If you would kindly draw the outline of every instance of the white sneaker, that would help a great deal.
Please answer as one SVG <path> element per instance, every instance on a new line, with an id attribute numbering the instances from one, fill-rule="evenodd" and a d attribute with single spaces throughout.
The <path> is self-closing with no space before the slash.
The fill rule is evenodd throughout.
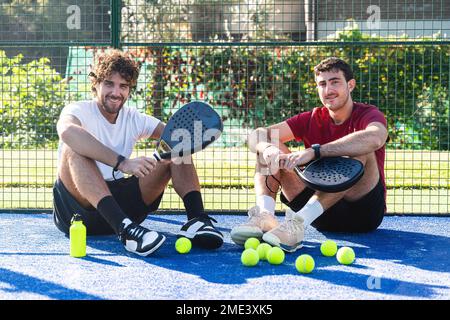
<path id="1" fill-rule="evenodd" d="M 205 214 L 199 217 L 193 218 L 183 225 L 181 229 L 178 234 L 178 237 L 185 237 L 191 240 L 194 245 L 207 249 L 216 249 L 223 245 L 223 234 L 213 226 L 212 220 L 217 223 L 215 219 Z"/>
<path id="2" fill-rule="evenodd" d="M 263 235 L 262 240 L 274 246 L 278 246 L 285 251 L 290 252 L 294 252 L 298 249 L 302 247 L 302 242 L 304 238 L 304 220 L 300 217 L 294 216 L 291 209 L 287 209 L 285 221 L 275 228 L 271 230 Z"/>
<path id="3" fill-rule="evenodd" d="M 261 211 L 259 205 L 251 208 L 248 212 L 249 218 L 247 222 L 237 226 L 232 229 L 230 234 L 232 239 L 236 244 L 243 245 L 247 239 L 253 237 L 261 239 L 264 233 L 278 226 L 279 224 L 275 215 L 267 211 Z"/>
<path id="4" fill-rule="evenodd" d="M 164 235 L 159 235 L 156 231 L 152 231 L 146 228 L 135 223 L 128 219 L 124 219 L 122 223 L 121 228 L 119 235 L 119 239 L 124 245 L 127 250 L 142 256 L 148 256 L 159 248 L 163 243 L 166 239 Z"/>

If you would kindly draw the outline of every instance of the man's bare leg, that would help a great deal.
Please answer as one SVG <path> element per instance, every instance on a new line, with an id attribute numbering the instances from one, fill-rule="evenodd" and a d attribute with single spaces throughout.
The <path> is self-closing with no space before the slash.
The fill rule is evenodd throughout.
<path id="1" fill-rule="evenodd" d="M 275 201 L 280 185 L 291 182 L 291 186 L 297 190 L 301 187 L 298 177 L 291 177 L 288 172 L 286 175 L 282 170 L 271 174 L 269 168 L 260 157 L 260 155 L 257 155 L 256 167 L 254 179 L 256 199 L 256 206 L 250 208 L 248 213 L 249 217 L 248 221 L 235 227 L 231 231 L 231 238 L 236 244 L 243 245 L 249 237 L 262 238 L 264 233 L 278 226 L 278 222 L 275 216 Z M 286 146 L 282 145 L 282 150 L 286 153 L 290 152 Z"/>
<path id="2" fill-rule="evenodd" d="M 62 150 L 60 165 L 58 168 L 58 174 L 59 178 L 70 193 L 77 201 L 81 205 L 85 208 L 90 209 L 96 208 L 100 200 L 106 196 L 111 195 L 111 193 L 99 170 L 94 161 L 78 154 L 65 145 Z"/>
<path id="3" fill-rule="evenodd" d="M 272 245 L 281 247 L 284 251 L 293 252 L 301 247 L 304 236 L 304 229 L 308 226 L 325 211 L 343 198 L 352 201 L 358 200 L 369 192 L 375 187 L 379 180 L 379 174 L 374 153 L 363 156 L 357 158 L 363 162 L 366 171 L 360 181 L 351 188 L 342 192 L 334 193 L 316 192 L 303 207 L 299 212 L 291 212 L 290 217 L 283 223 L 263 235 L 263 240 Z"/>
<path id="4" fill-rule="evenodd" d="M 72 196 L 82 206 L 87 209 L 96 209 L 114 230 L 128 251 L 135 253 L 142 256 L 146 256 L 157 250 L 165 240 L 164 236 L 133 223 L 122 210 L 113 197 L 96 164 L 93 160 L 80 155 L 73 151 L 68 146 L 64 146 L 62 150 L 60 166 L 58 169 L 58 174 L 59 178 Z M 97 214 L 95 211 L 91 214 Z"/>
<path id="5" fill-rule="evenodd" d="M 204 209 L 203 200 L 201 196 L 199 179 L 191 157 L 187 157 L 182 163 L 172 163 L 171 166 L 172 182 L 175 190 L 183 201 L 185 207 L 188 220 L 195 218 L 206 216 Z"/>
<path id="6" fill-rule="evenodd" d="M 379 173 L 375 155 L 373 152 L 369 154 L 355 158 L 362 162 L 364 166 L 364 174 L 360 180 L 356 184 L 350 188 L 344 191 L 337 193 L 327 193 L 318 191 L 311 197 L 318 200 L 325 211 L 335 204 L 343 198 L 350 201 L 355 201 L 361 198 L 371 191 L 377 184 L 379 180 Z"/>
<path id="7" fill-rule="evenodd" d="M 185 207 L 188 220 L 182 227 L 177 236 L 183 236 L 189 238 L 197 246 L 208 249 L 215 249 L 220 247 L 223 243 L 223 234 L 214 227 L 212 221 L 217 222 L 213 218 L 208 216 L 205 212 L 202 197 L 200 191 L 200 185 L 199 180 L 192 158 L 190 157 L 184 159 L 170 164 L 170 169 L 172 181 L 175 190 L 183 201 Z"/>

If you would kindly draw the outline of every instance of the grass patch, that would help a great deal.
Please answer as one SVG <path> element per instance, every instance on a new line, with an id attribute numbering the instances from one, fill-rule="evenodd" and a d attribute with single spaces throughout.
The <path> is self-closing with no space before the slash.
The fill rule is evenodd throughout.
<path id="1" fill-rule="evenodd" d="M 450 211 L 450 204 L 448 200 L 448 189 L 432 189 L 428 190 L 410 189 L 388 189 L 387 203 L 388 213 L 403 214 L 448 214 Z M 252 190 L 234 188 L 222 189 L 209 188 L 202 191 L 205 207 L 207 210 L 211 210 L 215 212 L 238 211 L 246 212 L 255 202 L 255 197 Z M 52 207 L 52 188 L 4 188 L 0 190 L 0 207 L 3 209 L 48 209 Z M 160 208 L 166 210 L 183 210 L 183 204 L 173 188 L 167 188 L 164 195 Z M 277 210 L 284 210 L 284 206 L 281 205 L 280 201 L 277 201 Z"/>
<path id="2" fill-rule="evenodd" d="M 388 188 L 388 212 L 393 213 L 450 213 L 448 200 L 450 193 L 449 152 L 396 150 L 387 150 L 385 166 L 386 180 Z M 207 209 L 218 211 L 236 210 L 245 211 L 255 203 L 253 192 L 254 156 L 245 148 L 214 148 L 210 147 L 194 156 L 195 162 L 202 186 L 205 205 Z M 52 186 L 56 175 L 57 155 L 56 150 L 8 150 L 0 149 L 0 207 L 4 209 L 28 208 L 32 209 L 51 208 L 52 204 Z M 182 209 L 182 203 L 171 187 L 168 189 L 162 203 L 162 209 Z M 152 150 L 139 150 L 135 155 L 151 155 Z M 278 211 L 283 208 L 279 204 Z"/>

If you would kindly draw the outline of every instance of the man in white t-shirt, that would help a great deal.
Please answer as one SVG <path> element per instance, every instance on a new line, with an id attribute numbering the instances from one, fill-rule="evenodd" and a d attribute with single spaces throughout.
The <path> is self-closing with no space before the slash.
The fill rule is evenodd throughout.
<path id="1" fill-rule="evenodd" d="M 212 221 L 217 222 L 205 213 L 201 196 L 198 176 L 191 161 L 184 161 L 180 164 L 165 160 L 158 163 L 153 157 L 145 156 L 130 158 L 135 144 L 140 139 L 159 139 L 166 124 L 151 116 L 124 105 L 131 93 L 135 89 L 139 73 L 139 64 L 131 57 L 119 50 L 110 50 L 98 55 L 90 76 L 94 100 L 76 102 L 66 106 L 61 113 L 57 126 L 60 142 L 58 153 L 58 176 L 53 190 L 54 198 L 54 220 L 57 228 L 68 235 L 71 220 L 74 214 L 80 214 L 87 228 L 88 235 L 116 234 L 127 250 L 146 257 L 159 248 L 165 240 L 165 236 L 140 225 L 150 212 L 157 210 L 167 184 L 171 178 L 175 190 L 183 200 L 188 219 L 181 229 L 179 234 L 191 239 L 193 244 L 203 248 L 212 249 L 220 247 L 223 242 L 223 235 L 214 226 Z M 123 173 L 130 175 L 125 179 Z"/>

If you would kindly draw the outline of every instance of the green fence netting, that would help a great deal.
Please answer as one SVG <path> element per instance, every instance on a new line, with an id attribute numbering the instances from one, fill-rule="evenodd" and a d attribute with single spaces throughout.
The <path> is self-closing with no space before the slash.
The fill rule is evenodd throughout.
<path id="1" fill-rule="evenodd" d="M 0 120 L 2 124 L 0 140 L 0 211 L 23 211 L 44 210 L 52 208 L 52 186 L 56 173 L 56 152 L 58 140 L 55 125 L 61 109 L 71 101 L 91 98 L 87 77 L 94 57 L 99 51 L 112 47 L 130 51 L 142 64 L 138 87 L 128 104 L 164 120 L 183 103 L 193 100 L 208 100 L 223 117 L 225 130 L 219 141 L 194 157 L 200 178 L 206 209 L 216 212 L 245 212 L 255 201 L 253 191 L 254 157 L 245 146 L 246 135 L 255 127 L 273 124 L 319 104 L 312 69 L 323 57 L 336 56 L 346 59 L 353 67 L 357 82 L 353 100 L 377 105 L 386 115 L 391 139 L 387 146 L 386 167 L 388 212 L 395 214 L 445 214 L 450 212 L 449 192 L 450 184 L 449 158 L 450 130 L 449 99 L 450 77 L 450 2 L 442 0 L 403 1 L 226 0 L 138 0 L 64 1 L 0 0 Z M 162 201 L 162 209 L 169 211 L 182 209 L 182 203 L 170 185 Z M 138 145 L 136 154 L 151 154 L 154 143 L 146 142 Z M 292 144 L 292 148 L 302 148 L 302 144 Z"/>

